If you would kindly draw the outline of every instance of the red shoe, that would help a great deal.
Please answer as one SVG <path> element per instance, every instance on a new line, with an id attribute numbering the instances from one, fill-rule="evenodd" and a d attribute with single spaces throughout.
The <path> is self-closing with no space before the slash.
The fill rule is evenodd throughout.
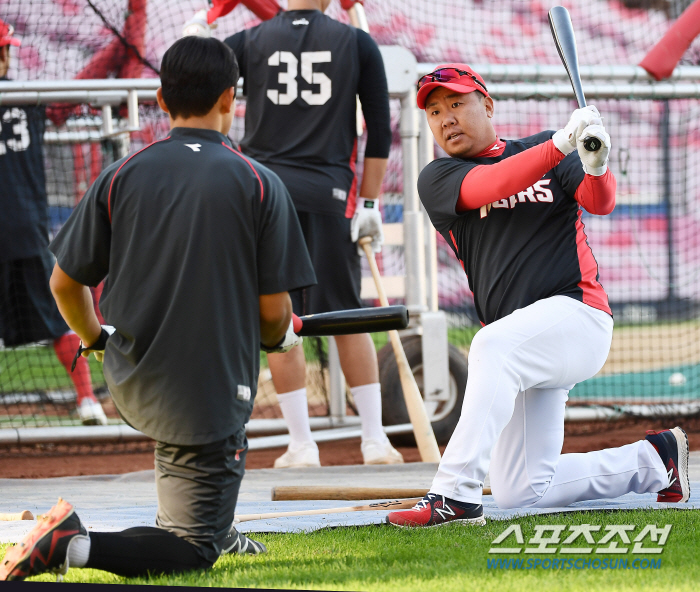
<path id="1" fill-rule="evenodd" d="M 39 518 L 37 524 L 18 545 L 10 547 L 0 565 L 0 581 L 23 580 L 28 577 L 48 572 L 64 575 L 68 569 L 68 549 L 70 542 L 79 536 L 88 536 L 87 531 L 76 514 L 71 504 L 59 498 L 57 505 L 52 508 L 49 513 Z"/>
<path id="2" fill-rule="evenodd" d="M 429 493 L 410 510 L 390 512 L 386 519 L 387 523 L 401 527 L 436 527 L 451 523 L 485 525 L 482 505 L 459 502 L 434 493 Z"/>
<path id="3" fill-rule="evenodd" d="M 688 469 L 689 451 L 688 436 L 680 426 L 669 430 L 653 431 L 648 431 L 645 439 L 653 445 L 665 465 L 669 481 L 669 486 L 658 492 L 657 502 L 664 502 L 677 503 L 688 502 L 690 495 L 690 486 Z"/>

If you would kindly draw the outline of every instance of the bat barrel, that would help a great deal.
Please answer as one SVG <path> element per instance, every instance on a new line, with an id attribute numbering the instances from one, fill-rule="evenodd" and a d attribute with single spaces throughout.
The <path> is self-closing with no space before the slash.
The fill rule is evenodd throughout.
<path id="1" fill-rule="evenodd" d="M 404 305 L 345 310 L 301 316 L 302 326 L 300 330 L 296 331 L 298 335 L 307 336 L 329 336 L 381 332 L 407 328 L 409 319 L 408 310 Z"/>

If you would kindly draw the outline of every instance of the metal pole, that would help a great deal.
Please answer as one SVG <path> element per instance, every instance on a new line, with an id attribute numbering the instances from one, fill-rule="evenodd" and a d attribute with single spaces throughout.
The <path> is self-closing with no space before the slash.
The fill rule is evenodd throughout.
<path id="1" fill-rule="evenodd" d="M 662 101 L 662 114 L 660 128 L 662 155 L 663 197 L 663 201 L 666 210 L 667 228 L 666 236 L 667 240 L 668 291 L 667 294 L 667 300 L 671 301 L 677 298 L 675 283 L 675 263 L 673 218 L 671 194 L 672 190 L 671 177 L 671 157 L 670 134 L 670 105 L 668 100 Z"/>
<path id="2" fill-rule="evenodd" d="M 346 394 L 345 381 L 340 364 L 340 360 L 336 342 L 333 337 L 328 337 L 328 349 L 329 387 L 329 411 L 334 424 L 340 424 L 344 423 L 346 412 Z"/>
<path id="3" fill-rule="evenodd" d="M 406 304 L 410 312 L 416 313 L 425 310 L 426 295 L 425 286 L 425 255 L 423 217 L 419 207 L 419 199 L 417 190 L 418 160 L 417 142 L 418 138 L 418 128 L 417 109 L 415 105 L 415 91 L 411 90 L 402 96 L 401 103 L 400 133 L 402 139 L 403 161 L 404 226 L 405 261 L 406 269 Z"/>
<path id="4" fill-rule="evenodd" d="M 437 243 L 436 232 L 421 202 L 421 211 L 425 222 L 424 227 L 426 235 L 426 246 L 425 253 L 426 261 L 427 299 L 427 305 L 429 310 L 434 311 L 438 311 L 438 287 L 437 276 L 438 272 L 437 251 Z M 424 114 L 419 113 L 419 141 L 418 160 L 419 172 L 429 163 L 434 159 L 434 149 L 433 136 Z"/>
<path id="5" fill-rule="evenodd" d="M 138 91 L 131 89 L 128 93 L 127 105 L 128 107 L 128 126 L 130 131 L 135 131 L 140 129 L 139 121 L 138 102 Z"/>

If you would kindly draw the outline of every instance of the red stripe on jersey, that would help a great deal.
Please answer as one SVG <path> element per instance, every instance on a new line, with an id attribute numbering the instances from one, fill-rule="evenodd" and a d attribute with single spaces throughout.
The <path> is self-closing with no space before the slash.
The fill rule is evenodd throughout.
<path id="1" fill-rule="evenodd" d="M 357 179 L 356 172 L 357 150 L 357 146 L 358 144 L 357 139 L 355 137 L 353 149 L 349 162 L 349 166 L 353 174 L 353 181 L 348 194 L 345 216 L 347 218 L 353 218 L 356 209 L 357 195 Z"/>
<path id="2" fill-rule="evenodd" d="M 452 232 L 452 230 L 449 230 L 449 234 L 453 244 L 455 248 L 455 252 L 458 254 L 459 254 L 459 250 L 456 241 Z"/>
<path id="3" fill-rule="evenodd" d="M 144 151 L 152 146 L 157 143 L 170 139 L 169 135 L 168 137 L 155 141 L 141 149 L 136 152 L 126 159 L 120 166 L 115 173 L 110 183 L 108 195 L 108 214 L 110 225 L 112 220 L 111 205 L 111 196 L 113 185 L 117 175 L 126 164 L 133 158 L 140 153 Z"/>
<path id="4" fill-rule="evenodd" d="M 224 142 L 220 143 L 226 148 L 243 159 L 247 163 L 254 173 L 259 182 L 260 186 L 261 194 L 261 203 L 263 200 L 263 185 L 260 177 L 258 173 L 251 163 L 242 153 L 237 151 Z"/>
<path id="5" fill-rule="evenodd" d="M 455 248 L 455 252 L 463 270 L 466 274 L 466 271 L 463 260 L 459 257 L 459 250 L 455 239 L 453 234 L 451 230 L 449 230 L 449 234 L 453 244 Z"/>
<path id="6" fill-rule="evenodd" d="M 577 252 L 581 276 L 581 280 L 578 284 L 583 293 L 582 302 L 592 307 L 603 311 L 609 314 L 612 314 L 609 306 L 608 297 L 602 286 L 598 281 L 598 265 L 596 260 L 588 243 L 584 225 L 581 219 L 582 213 L 582 209 L 578 209 L 576 224 L 576 236 Z"/>

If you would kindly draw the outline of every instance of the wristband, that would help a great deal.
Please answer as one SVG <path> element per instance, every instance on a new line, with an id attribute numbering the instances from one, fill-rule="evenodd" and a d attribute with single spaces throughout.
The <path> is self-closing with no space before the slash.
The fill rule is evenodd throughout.
<path id="1" fill-rule="evenodd" d="M 100 335 L 94 344 L 88 347 L 83 347 L 82 341 L 77 351 L 72 363 L 71 368 L 71 372 L 73 372 L 79 358 L 83 352 L 88 351 L 102 351 L 106 348 L 107 341 L 111 334 L 110 332 L 103 327 L 101 327 L 101 331 Z"/>
<path id="2" fill-rule="evenodd" d="M 368 209 L 379 210 L 379 202 L 378 198 L 375 199 L 359 197 L 357 201 L 356 207 L 356 211 L 363 209 Z"/>

